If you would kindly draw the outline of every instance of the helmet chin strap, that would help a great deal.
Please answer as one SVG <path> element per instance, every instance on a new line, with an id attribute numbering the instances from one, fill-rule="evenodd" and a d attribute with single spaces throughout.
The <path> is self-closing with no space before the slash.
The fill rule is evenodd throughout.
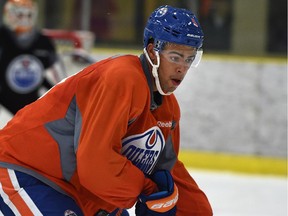
<path id="1" fill-rule="evenodd" d="M 157 51 L 155 51 L 156 56 L 157 60 L 157 64 L 153 64 L 153 63 L 150 58 L 146 49 L 145 47 L 144 50 L 143 49 L 145 55 L 152 67 L 152 74 L 155 80 L 156 86 L 156 87 L 158 91 L 161 95 L 168 95 L 172 94 L 172 92 L 168 92 L 166 93 L 162 90 L 160 82 L 158 75 L 158 69 L 160 65 L 160 59 L 159 52 Z"/>

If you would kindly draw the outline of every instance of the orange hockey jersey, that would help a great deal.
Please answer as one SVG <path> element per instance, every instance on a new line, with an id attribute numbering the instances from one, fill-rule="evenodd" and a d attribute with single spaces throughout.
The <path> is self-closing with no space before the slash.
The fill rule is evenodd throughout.
<path id="1" fill-rule="evenodd" d="M 144 56 L 139 57 L 130 55 L 122 56 L 109 58 L 96 63 L 56 85 L 40 99 L 20 110 L 0 133 L 0 166 L 13 169 L 30 174 L 46 183 L 57 190 L 74 198 L 81 207 L 86 215 L 93 215 L 100 209 L 110 212 L 117 208 L 129 208 L 133 206 L 139 194 L 144 193 L 149 194 L 155 190 L 155 184 L 145 176 L 159 169 L 166 169 L 170 170 L 179 190 L 179 199 L 177 205 L 177 216 L 204 215 L 212 215 L 209 203 L 204 193 L 200 190 L 183 165 L 177 158 L 179 147 L 179 126 L 180 112 L 178 104 L 174 95 L 164 96 L 152 92 L 152 78 Z"/>

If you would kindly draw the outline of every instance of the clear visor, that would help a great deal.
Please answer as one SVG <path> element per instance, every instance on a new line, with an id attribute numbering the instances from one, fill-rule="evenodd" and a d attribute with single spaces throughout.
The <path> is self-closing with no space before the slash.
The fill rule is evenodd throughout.
<path id="1" fill-rule="evenodd" d="M 169 49 L 167 50 L 161 50 L 160 52 L 160 56 L 163 56 L 167 61 L 177 65 L 182 66 L 188 69 L 192 67 L 194 67 L 194 68 L 198 66 L 200 62 L 202 57 L 203 51 L 202 49 L 191 51 L 173 49 Z"/>

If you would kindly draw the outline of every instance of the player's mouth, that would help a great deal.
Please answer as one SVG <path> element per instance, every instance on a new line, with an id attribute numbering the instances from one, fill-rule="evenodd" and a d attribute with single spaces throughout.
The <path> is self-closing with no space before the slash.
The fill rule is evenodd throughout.
<path id="1" fill-rule="evenodd" d="M 174 86 L 179 86 L 181 84 L 182 80 L 178 79 L 171 79 Z"/>

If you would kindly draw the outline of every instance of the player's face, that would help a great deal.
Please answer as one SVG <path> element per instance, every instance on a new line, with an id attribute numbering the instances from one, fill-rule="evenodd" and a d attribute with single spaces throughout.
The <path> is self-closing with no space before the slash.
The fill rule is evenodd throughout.
<path id="1" fill-rule="evenodd" d="M 197 53 L 197 49 L 190 46 L 178 45 L 174 44 L 165 47 L 160 53 L 160 65 L 158 70 L 158 74 L 160 81 L 161 87 L 164 92 L 171 92 L 175 91 L 178 86 L 180 85 L 192 64 L 194 60 Z"/>

